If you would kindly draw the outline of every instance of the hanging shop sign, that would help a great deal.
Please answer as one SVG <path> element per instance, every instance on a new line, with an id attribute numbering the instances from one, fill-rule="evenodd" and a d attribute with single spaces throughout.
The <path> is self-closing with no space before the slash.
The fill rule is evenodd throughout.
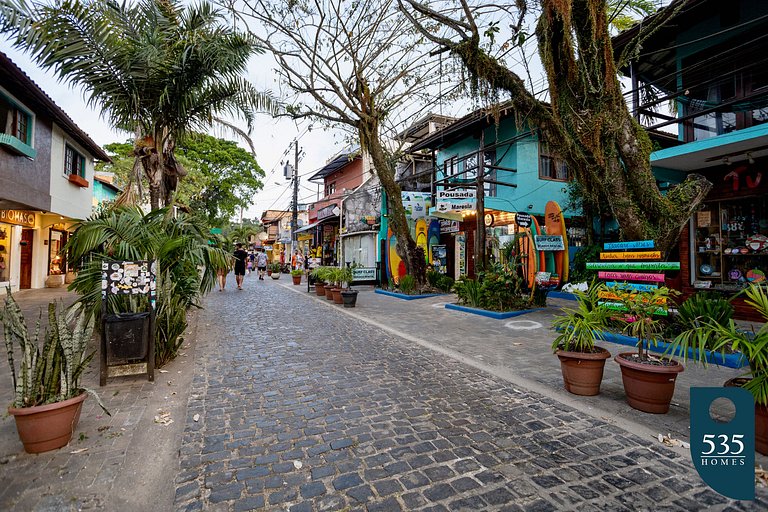
<path id="1" fill-rule="evenodd" d="M 440 219 L 440 233 L 443 234 L 451 233 L 455 233 L 459 232 L 459 222 L 445 219 Z"/>
<path id="2" fill-rule="evenodd" d="M 469 210 L 474 210 L 476 206 L 474 202 L 438 202 L 436 205 L 436 211 L 442 213 L 458 211 Z"/>
<path id="3" fill-rule="evenodd" d="M 608 279 L 625 280 L 649 282 L 657 282 L 661 283 L 665 282 L 665 274 L 636 273 L 632 272 L 605 272 L 601 271 L 597 273 L 599 279 Z"/>
<path id="4" fill-rule="evenodd" d="M 608 251 L 613 250 L 641 249 L 651 249 L 655 248 L 653 240 L 646 240 L 642 241 L 632 241 L 622 242 L 604 243 L 604 250 Z"/>
<path id="5" fill-rule="evenodd" d="M 15 210 L 0 210 L 0 222 L 19 225 L 27 227 L 34 228 L 35 224 L 35 213 L 31 211 Z"/>
<path id="6" fill-rule="evenodd" d="M 418 219 L 426 217 L 431 205 L 431 193 L 427 192 L 421 192 L 405 191 L 400 193 L 403 205 L 407 217 L 413 219 Z"/>
<path id="7" fill-rule="evenodd" d="M 353 281 L 370 281 L 376 279 L 376 267 L 359 267 L 357 268 L 353 268 L 352 271 Z"/>
<path id="8" fill-rule="evenodd" d="M 339 207 L 334 204 L 333 205 L 329 205 L 317 211 L 317 219 L 320 220 L 331 217 L 339 215 L 340 211 Z"/>
<path id="9" fill-rule="evenodd" d="M 535 243 L 537 250 L 542 251 L 564 251 L 565 249 L 563 238 L 563 236 L 559 235 L 535 235 Z"/>
<path id="10" fill-rule="evenodd" d="M 515 218 L 515 224 L 520 227 L 525 228 L 530 227 L 532 222 L 532 218 L 530 214 L 525 212 L 517 212 Z"/>
<path id="11" fill-rule="evenodd" d="M 604 269 L 633 270 L 680 270 L 680 262 L 597 262 L 586 262 L 586 268 L 595 270 Z"/>
<path id="12" fill-rule="evenodd" d="M 436 192 L 436 198 L 437 202 L 444 202 L 454 200 L 464 201 L 465 200 L 476 200 L 476 190 L 441 190 Z"/>
<path id="13" fill-rule="evenodd" d="M 599 255 L 601 260 L 654 260 L 661 259 L 661 251 L 641 251 L 639 252 L 603 252 Z"/>

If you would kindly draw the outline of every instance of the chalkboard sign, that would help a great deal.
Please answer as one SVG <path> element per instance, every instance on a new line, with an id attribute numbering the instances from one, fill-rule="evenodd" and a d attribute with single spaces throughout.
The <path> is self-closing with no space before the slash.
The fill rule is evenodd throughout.
<path id="1" fill-rule="evenodd" d="M 531 226 L 532 221 L 531 214 L 524 212 L 516 212 L 515 222 L 519 227 L 526 228 Z"/>

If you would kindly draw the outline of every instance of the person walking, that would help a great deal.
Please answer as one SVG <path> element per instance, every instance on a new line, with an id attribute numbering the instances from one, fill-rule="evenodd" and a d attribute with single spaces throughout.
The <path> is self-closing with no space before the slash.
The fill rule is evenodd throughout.
<path id="1" fill-rule="evenodd" d="M 243 290 L 242 286 L 244 277 L 246 273 L 246 261 L 248 257 L 247 252 L 242 249 L 242 243 L 236 243 L 236 249 L 233 255 L 235 259 L 234 269 L 236 280 L 238 290 Z"/>
<path id="2" fill-rule="evenodd" d="M 259 275 L 259 280 L 264 280 L 264 276 L 266 272 L 267 262 L 267 258 L 265 250 L 262 247 L 261 252 L 257 253 L 256 259 L 257 267 Z"/>
<path id="3" fill-rule="evenodd" d="M 228 268 L 218 269 L 217 274 L 218 281 L 219 287 L 219 291 L 222 292 L 225 290 L 227 274 L 229 270 Z"/>

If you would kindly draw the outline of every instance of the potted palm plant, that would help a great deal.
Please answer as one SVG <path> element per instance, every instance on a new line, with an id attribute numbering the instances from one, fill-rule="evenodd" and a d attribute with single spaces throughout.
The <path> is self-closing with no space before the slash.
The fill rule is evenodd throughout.
<path id="1" fill-rule="evenodd" d="M 346 284 L 346 288 L 342 288 L 341 295 L 344 307 L 351 308 L 355 307 L 358 293 L 358 291 L 352 289 L 351 284 L 353 280 L 353 269 L 348 267 L 342 268 L 341 277 L 342 283 Z"/>
<path id="2" fill-rule="evenodd" d="M 611 354 L 605 349 L 595 345 L 595 339 L 604 340 L 603 330 L 612 314 L 609 310 L 598 305 L 598 298 L 600 291 L 606 289 L 603 284 L 597 285 L 594 280 L 587 292 L 576 292 L 577 308 L 564 309 L 563 314 L 557 317 L 553 323 L 553 327 L 560 332 L 551 347 L 560 360 L 565 390 L 576 395 L 591 396 L 599 394 L 605 363 Z"/>
<path id="3" fill-rule="evenodd" d="M 702 330 L 707 334 L 711 334 L 717 339 L 715 350 L 725 351 L 726 348 L 744 353 L 749 363 L 749 372 L 746 376 L 728 380 L 724 385 L 742 387 L 752 394 L 755 402 L 755 447 L 758 452 L 768 455 L 768 323 L 763 323 L 759 329 L 749 331 L 739 328 L 731 318 L 727 323 L 719 323 L 715 321 L 709 321 Z M 763 317 L 764 322 L 768 322 L 768 290 L 763 286 L 756 284 L 752 284 L 742 292 L 747 296 L 745 303 L 755 309 Z"/>
<path id="4" fill-rule="evenodd" d="M 325 296 L 325 282 L 327 271 L 326 267 L 319 266 L 311 271 L 311 276 L 315 283 L 315 288 L 317 296 Z"/>
<path id="5" fill-rule="evenodd" d="M 673 292 L 664 287 L 648 291 L 623 290 L 612 287 L 612 294 L 617 296 L 626 312 L 616 318 L 625 325 L 622 332 L 637 339 L 637 352 L 619 353 L 614 360 L 620 365 L 625 393 L 630 406 L 640 411 L 658 414 L 664 414 L 668 412 L 674 391 L 677 374 L 683 371 L 684 367 L 678 362 L 666 356 L 659 357 L 649 354 L 648 350 L 651 344 L 656 345 L 661 337 L 664 327 L 658 316 L 668 312 L 668 299 Z"/>
<path id="6" fill-rule="evenodd" d="M 292 278 L 293 285 L 297 286 L 301 284 L 301 282 L 303 271 L 300 269 L 295 269 L 290 271 L 290 274 Z"/>
<path id="7" fill-rule="evenodd" d="M 83 402 L 89 392 L 94 395 L 102 409 L 109 414 L 95 393 L 84 388 L 80 382 L 83 373 L 96 352 L 87 353 L 87 345 L 92 336 L 94 320 L 81 309 L 75 317 L 73 328 L 63 312 L 58 311 L 55 303 L 48 304 L 49 327 L 44 331 L 42 350 L 40 346 L 40 323 L 38 319 L 33 340 L 30 335 L 23 314 L 8 289 L 1 317 L 4 328 L 4 337 L 15 395 L 7 412 L 15 418 L 18 434 L 27 453 L 39 453 L 56 449 L 68 444 L 78 423 Z M 14 359 L 14 350 L 17 346 L 20 350 L 18 369 Z"/>
<path id="8" fill-rule="evenodd" d="M 327 298 L 337 304 L 342 304 L 343 302 L 341 296 L 341 273 L 342 269 L 338 267 L 332 267 L 329 271 L 328 278 L 331 283 L 331 287 L 330 289 L 331 293 L 329 297 L 327 290 L 326 292 L 326 298 Z"/>
<path id="9" fill-rule="evenodd" d="M 280 278 L 281 268 L 280 270 L 280 265 L 278 262 L 274 262 L 268 265 L 268 273 L 272 279 L 276 280 Z"/>

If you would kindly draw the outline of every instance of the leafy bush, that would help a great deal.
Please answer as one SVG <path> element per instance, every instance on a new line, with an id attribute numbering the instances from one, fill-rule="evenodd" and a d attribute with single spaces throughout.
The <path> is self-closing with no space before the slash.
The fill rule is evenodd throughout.
<path id="1" fill-rule="evenodd" d="M 303 270 L 299 269 L 295 269 L 290 271 L 290 275 L 295 277 L 296 276 L 300 276 L 303 274 Z"/>
<path id="2" fill-rule="evenodd" d="M 460 280 L 455 283 L 455 289 L 460 304 L 466 305 L 472 307 L 479 308 L 483 308 L 483 294 L 481 284 L 475 280 L 467 278 L 467 279 Z"/>
<path id="3" fill-rule="evenodd" d="M 401 277 L 398 284 L 398 288 L 401 293 L 409 295 L 414 293 L 416 286 L 416 281 L 413 275 L 406 275 Z"/>
<path id="4" fill-rule="evenodd" d="M 587 353 L 593 352 L 595 339 L 604 340 L 604 330 L 612 312 L 606 308 L 598 307 L 596 292 L 591 293 L 576 291 L 577 308 L 563 309 L 563 313 L 556 317 L 552 324 L 555 329 L 560 333 L 555 339 L 552 345 L 553 352 L 558 350 Z M 604 290 L 604 286 L 600 285 L 591 287 Z"/>
<path id="5" fill-rule="evenodd" d="M 280 273 L 281 269 L 281 266 L 279 262 L 272 262 L 274 263 L 270 263 L 267 267 L 270 272 L 275 273 Z"/>
<path id="6" fill-rule="evenodd" d="M 426 274 L 427 283 L 433 288 L 438 288 L 438 284 L 440 279 L 442 275 L 433 269 L 429 269 Z"/>
<path id="7" fill-rule="evenodd" d="M 441 291 L 448 293 L 453 289 L 454 285 L 454 279 L 446 275 L 441 275 L 437 281 L 436 288 Z"/>
<path id="8" fill-rule="evenodd" d="M 689 347 L 700 350 L 711 350 L 717 345 L 717 338 L 715 332 L 710 329 L 703 329 L 707 323 L 712 322 L 725 327 L 733 317 L 734 311 L 731 302 L 715 292 L 697 292 L 678 306 L 678 313 L 668 332 L 674 337 L 674 344 L 680 346 L 682 350 L 681 356 L 687 360 L 687 352 Z"/>

